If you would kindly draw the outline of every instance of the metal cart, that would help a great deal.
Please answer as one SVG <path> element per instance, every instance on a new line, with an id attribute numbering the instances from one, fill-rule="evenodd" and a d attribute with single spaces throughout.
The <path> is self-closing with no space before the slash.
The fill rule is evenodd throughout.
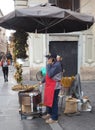
<path id="1" fill-rule="evenodd" d="M 37 108 L 39 103 L 41 103 L 41 95 L 40 91 L 36 90 L 38 91 L 19 91 L 18 94 L 19 101 L 20 107 L 20 111 L 19 112 L 21 115 L 21 119 L 27 119 L 27 117 L 41 117 L 42 113 L 42 112 L 41 108 L 40 110 Z"/>

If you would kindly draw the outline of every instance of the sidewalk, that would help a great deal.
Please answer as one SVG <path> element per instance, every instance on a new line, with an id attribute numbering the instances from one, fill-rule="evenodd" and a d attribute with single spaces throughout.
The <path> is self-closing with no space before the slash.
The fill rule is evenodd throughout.
<path id="1" fill-rule="evenodd" d="M 63 111 L 61 112 L 59 111 L 60 116 L 59 117 L 59 122 L 55 124 L 51 124 L 51 125 L 46 124 L 44 120 L 40 118 L 36 118 L 31 120 L 21 120 L 21 119 L 20 115 L 18 111 L 19 107 L 18 100 L 18 92 L 15 92 L 11 90 L 11 87 L 16 84 L 15 80 L 13 78 L 13 73 L 14 75 L 13 69 L 10 69 L 9 74 L 9 80 L 8 84 L 7 82 L 5 83 L 3 79 L 3 75 L 0 67 L 0 130 L 39 130 L 37 129 L 42 130 L 95 130 L 95 82 L 82 82 L 82 89 L 83 91 L 85 96 L 88 96 L 91 101 L 93 108 L 92 114 L 91 112 L 81 112 L 80 115 L 74 116 L 68 116 L 64 115 Z M 28 80 L 23 82 L 26 83 L 31 84 L 35 82 L 31 81 Z"/>

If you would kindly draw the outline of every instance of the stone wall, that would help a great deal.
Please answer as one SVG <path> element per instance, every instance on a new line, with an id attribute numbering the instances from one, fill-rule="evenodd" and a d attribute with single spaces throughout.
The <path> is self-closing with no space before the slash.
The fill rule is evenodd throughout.
<path id="1" fill-rule="evenodd" d="M 83 80 L 90 81 L 95 80 L 95 67 L 81 67 L 80 70 L 80 74 L 81 80 Z"/>

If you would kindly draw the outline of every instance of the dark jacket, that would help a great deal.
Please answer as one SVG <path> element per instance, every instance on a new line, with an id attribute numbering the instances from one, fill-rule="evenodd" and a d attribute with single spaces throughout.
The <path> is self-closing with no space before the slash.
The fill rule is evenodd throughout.
<path id="1" fill-rule="evenodd" d="M 57 81 L 60 81 L 62 77 L 62 67 L 60 62 L 58 61 L 57 61 L 53 64 L 47 64 L 47 73 L 49 77 Z M 43 84 L 45 81 L 45 76 L 42 81 Z"/>
<path id="2" fill-rule="evenodd" d="M 55 62 L 55 63 L 51 65 L 52 64 L 48 64 L 47 67 L 47 73 L 50 78 L 54 77 L 55 75 L 61 72 L 62 72 L 62 70 L 61 63 L 58 61 Z"/>

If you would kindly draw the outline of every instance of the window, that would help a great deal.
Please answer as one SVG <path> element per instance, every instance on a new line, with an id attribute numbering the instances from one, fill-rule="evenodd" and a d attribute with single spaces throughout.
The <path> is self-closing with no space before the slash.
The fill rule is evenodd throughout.
<path id="1" fill-rule="evenodd" d="M 91 63 L 93 60 L 93 47 L 94 49 L 93 44 L 92 39 L 93 41 L 92 36 L 87 36 L 87 41 L 85 45 L 85 61 L 89 63 Z"/>
<path id="2" fill-rule="evenodd" d="M 71 10 L 79 12 L 80 4 L 80 0 L 49 0 L 49 2 L 54 4 L 61 8 L 67 9 L 71 9 Z"/>

